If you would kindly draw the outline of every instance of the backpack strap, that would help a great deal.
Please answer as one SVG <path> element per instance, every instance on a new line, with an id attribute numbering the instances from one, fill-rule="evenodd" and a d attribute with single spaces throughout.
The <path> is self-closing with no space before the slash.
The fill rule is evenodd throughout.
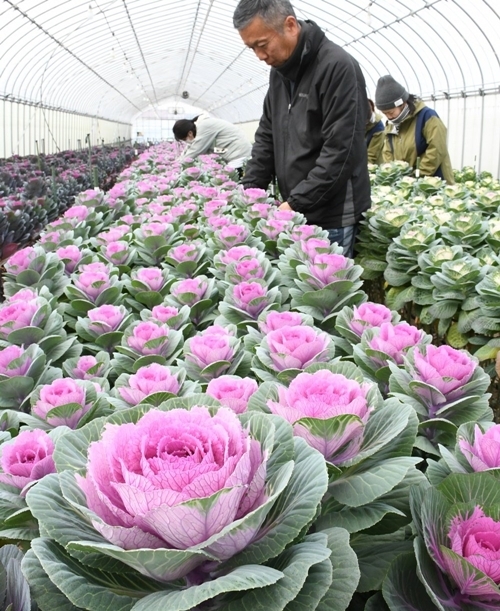
<path id="1" fill-rule="evenodd" d="M 428 144 L 425 138 L 423 133 L 423 129 L 426 123 L 430 117 L 434 116 L 439 117 L 436 111 L 429 107 L 425 106 L 417 115 L 417 118 L 415 128 L 415 139 L 417 155 L 419 157 L 424 153 L 427 148 Z"/>
<path id="2" fill-rule="evenodd" d="M 385 129 L 382 121 L 378 121 L 366 134 L 366 143 L 367 147 L 368 147 L 375 133 L 381 132 Z"/>
<path id="3" fill-rule="evenodd" d="M 438 113 L 432 108 L 426 106 L 417 114 L 417 118 L 415 128 L 415 138 L 417 157 L 421 157 L 428 147 L 428 144 L 423 133 L 423 129 L 428 119 L 434 116 L 439 117 Z M 444 177 L 440 166 L 438 167 L 434 175 L 443 179 Z"/>

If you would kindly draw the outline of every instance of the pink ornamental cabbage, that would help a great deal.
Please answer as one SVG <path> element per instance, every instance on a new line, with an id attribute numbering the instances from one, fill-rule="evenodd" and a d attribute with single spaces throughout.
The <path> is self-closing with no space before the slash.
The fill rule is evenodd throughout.
<path id="1" fill-rule="evenodd" d="M 207 297 L 208 283 L 204 280 L 200 278 L 189 278 L 173 284 L 171 288 L 171 294 L 181 303 L 187 305 L 192 306 Z"/>
<path id="2" fill-rule="evenodd" d="M 294 241 L 300 241 L 307 240 L 311 238 L 315 235 L 316 229 L 314 225 L 297 225 L 299 226 L 294 226 L 290 233 L 290 238 Z"/>
<path id="3" fill-rule="evenodd" d="M 31 289 L 27 288 L 26 289 L 22 289 L 6 299 L 6 303 L 12 303 L 20 301 L 23 302 L 27 302 L 35 300 L 39 295 Z"/>
<path id="4" fill-rule="evenodd" d="M 21 358 L 25 352 L 24 348 L 12 345 L 0 350 L 0 376 L 12 377 L 17 376 L 22 376 L 26 375 L 32 363 L 30 358 L 21 359 Z"/>
<path id="5" fill-rule="evenodd" d="M 328 239 L 314 238 L 309 239 L 301 241 L 299 247 L 301 252 L 303 252 L 306 258 L 312 261 L 316 257 L 321 254 L 328 254 L 331 250 L 331 244 Z"/>
<path id="6" fill-rule="evenodd" d="M 195 244 L 182 244 L 171 249 L 168 254 L 169 257 L 180 263 L 187 261 L 196 261 L 198 257 L 198 250 Z"/>
<path id="7" fill-rule="evenodd" d="M 87 328 L 97 334 L 102 334 L 116 331 L 128 313 L 124 306 L 117 306 L 105 304 L 96 308 L 91 309 L 87 312 L 87 316 L 90 322 Z"/>
<path id="8" fill-rule="evenodd" d="M 448 535 L 451 542 L 451 549 L 477 569 L 486 575 L 498 585 L 500 585 L 500 522 L 485 515 L 481 507 L 476 506 L 469 516 L 464 517 L 460 515 L 453 518 Z M 461 590 L 461 593 L 476 596 L 481 594 L 477 580 L 464 580 L 464 572 L 456 564 L 453 559 L 443 555 L 443 560 L 446 572 L 451 576 Z M 485 583 L 485 589 L 489 591 L 489 586 Z"/>
<path id="9" fill-rule="evenodd" d="M 169 306 L 157 305 L 152 308 L 151 313 L 151 317 L 156 320 L 161 321 L 159 322 L 165 323 L 172 318 L 179 315 L 179 309 L 173 306 Z"/>
<path id="10" fill-rule="evenodd" d="M 158 548 L 186 549 L 203 543 L 226 527 L 260 506 L 266 499 L 265 491 L 266 459 L 259 442 L 250 438 L 235 415 L 229 409 L 221 408 L 213 417 L 205 407 L 194 407 L 189 410 L 177 409 L 166 412 L 151 410 L 135 424 L 107 425 L 100 440 L 89 445 L 86 477 L 76 475 L 77 481 L 86 496 L 88 507 L 102 519 L 93 525 L 111 543 L 125 549 Z M 248 545 L 261 526 L 256 524 L 218 540 L 216 553 L 220 560 L 227 559 Z M 171 579 L 182 577 L 201 561 L 196 558 L 195 563 L 165 577 Z"/>
<path id="11" fill-rule="evenodd" d="M 74 380 L 70 378 L 63 378 L 56 380 L 50 384 L 41 387 L 38 401 L 32 406 L 32 413 L 54 427 L 58 426 L 65 425 L 74 430 L 82 418 L 93 406 L 89 403 L 85 403 L 86 399 L 86 390 Z M 76 404 L 82 407 L 75 410 L 72 414 L 59 416 L 55 415 L 50 415 L 51 409 L 70 404 Z"/>
<path id="12" fill-rule="evenodd" d="M 94 356 L 81 356 L 78 360 L 76 365 L 71 372 L 72 379 L 91 380 L 96 377 L 100 377 L 103 367 L 102 363 L 98 369 L 95 373 L 89 373 L 90 370 L 95 368 L 99 364 L 97 360 Z"/>
<path id="13" fill-rule="evenodd" d="M 146 397 L 154 393 L 161 392 L 165 392 L 177 395 L 180 389 L 180 385 L 176 376 L 172 374 L 168 367 L 153 362 L 151 365 L 139 368 L 135 374 L 131 375 L 128 381 L 128 387 L 122 386 L 117 389 L 122 399 L 132 406 L 139 404 Z"/>
<path id="14" fill-rule="evenodd" d="M 211 396 L 218 400 L 223 406 L 227 407 L 237 414 L 243 413 L 247 410 L 249 398 L 258 390 L 258 385 L 256 381 L 250 378 L 241 378 L 237 376 L 227 375 L 223 375 L 210 381 L 206 389 L 206 394 Z"/>
<path id="15" fill-rule="evenodd" d="M 69 219 L 75 219 L 79 221 L 83 221 L 86 219 L 90 212 L 88 207 L 83 205 L 78 206 L 72 206 L 64 213 L 63 217 Z"/>
<path id="16" fill-rule="evenodd" d="M 98 236 L 98 241 L 104 244 L 108 244 L 112 242 L 119 241 L 129 232 L 129 227 L 125 225 L 118 225 L 105 232 L 100 233 Z"/>
<path id="17" fill-rule="evenodd" d="M 446 345 L 438 346 L 429 345 L 422 348 L 415 348 L 414 356 L 415 379 L 423 382 L 438 389 L 442 394 L 449 398 L 460 395 L 460 388 L 469 382 L 477 366 L 477 362 L 466 353 Z"/>
<path id="18" fill-rule="evenodd" d="M 244 201 L 248 204 L 259 202 L 265 202 L 268 197 L 267 191 L 263 189 L 257 188 L 248 188 L 243 191 L 241 196 Z"/>
<path id="19" fill-rule="evenodd" d="M 398 365 L 403 364 L 403 357 L 409 348 L 418 344 L 423 340 L 424 332 L 405 322 L 394 325 L 391 323 L 383 323 L 379 328 L 379 333 L 368 342 L 369 348 L 385 353 L 391 359 Z M 377 358 L 370 357 L 381 366 L 385 366 L 388 363 Z"/>
<path id="20" fill-rule="evenodd" d="M 264 234 L 267 239 L 272 240 L 277 240 L 280 234 L 284 232 L 288 228 L 289 224 L 287 221 L 274 219 L 267 219 L 265 224 L 259 226 L 259 230 Z"/>
<path id="21" fill-rule="evenodd" d="M 147 286 L 150 291 L 160 291 L 165 284 L 165 280 L 161 270 L 155 267 L 150 268 L 143 268 L 136 271 L 133 277 Z"/>
<path id="22" fill-rule="evenodd" d="M 464 455 L 475 472 L 491 469 L 500 469 L 500 425 L 495 425 L 490 428 L 484 434 L 481 430 L 478 425 L 475 425 L 474 436 L 474 441 L 472 444 L 464 438 L 459 439 L 459 446 L 461 451 Z"/>
<path id="23" fill-rule="evenodd" d="M 361 337 L 366 328 L 380 327 L 384 323 L 391 323 L 392 317 L 392 311 L 384 305 L 370 302 L 365 302 L 358 307 L 354 305 L 353 310 L 353 316 L 349 323 L 350 330 L 360 337 Z"/>
<path id="24" fill-rule="evenodd" d="M 79 271 L 84 272 L 97 273 L 101 273 L 110 274 L 111 265 L 98 261 L 100 262 L 93 262 L 82 265 Z"/>
<path id="25" fill-rule="evenodd" d="M 262 333 L 266 335 L 271 331 L 274 331 L 283 327 L 288 326 L 294 327 L 295 326 L 299 326 L 303 323 L 301 315 L 296 312 L 287 311 L 283 312 L 274 311 L 270 311 L 263 322 L 259 322 L 259 328 Z"/>
<path id="26" fill-rule="evenodd" d="M 249 214 L 251 218 L 268 218 L 271 211 L 272 207 L 270 203 L 255 203 L 250 206 L 249 210 Z"/>
<path id="27" fill-rule="evenodd" d="M 20 250 L 15 253 L 6 261 L 5 265 L 5 269 L 8 273 L 16 275 L 23 271 L 27 270 L 29 268 L 30 264 L 37 256 L 34 247 L 27 247 Z"/>
<path id="28" fill-rule="evenodd" d="M 109 275 L 107 272 L 102 272 L 86 271 L 80 273 L 74 280 L 74 285 L 93 303 L 102 292 L 111 286 Z"/>
<path id="29" fill-rule="evenodd" d="M 264 299 L 267 295 L 267 288 L 256 282 L 242 282 L 231 288 L 232 299 L 236 307 L 245 312 L 252 318 L 255 319 L 269 304 L 268 300 Z M 256 303 L 251 302 L 256 301 Z"/>
<path id="30" fill-rule="evenodd" d="M 329 358 L 329 354 L 328 349 L 330 345 L 331 341 L 329 337 L 325 332 L 317 333 L 313 328 L 304 326 L 284 327 L 270 332 L 266 337 L 269 350 L 269 355 L 275 366 L 278 371 L 282 371 L 288 369 L 305 369 L 308 365 L 318 362 L 326 362 Z"/>
<path id="31" fill-rule="evenodd" d="M 236 244 L 244 243 L 250 234 L 249 229 L 245 225 L 239 224 L 232 224 L 225 227 L 222 227 L 217 234 L 218 239 L 224 246 L 228 248 Z"/>
<path id="32" fill-rule="evenodd" d="M 216 362 L 223 361 L 230 361 L 234 357 L 235 351 L 231 341 L 232 336 L 225 333 L 204 333 L 190 338 L 189 343 L 189 352 L 186 356 L 186 359 L 194 363 L 202 369 Z"/>
<path id="33" fill-rule="evenodd" d="M 272 214 L 272 218 L 277 220 L 284 221 L 289 221 L 287 222 L 294 220 L 296 213 L 295 211 L 291 210 L 283 210 L 275 209 Z"/>
<path id="34" fill-rule="evenodd" d="M 132 334 L 127 339 L 127 345 L 139 354 L 144 356 L 149 355 L 158 355 L 163 356 L 168 349 L 169 339 L 169 328 L 162 324 L 157 324 L 151 320 L 145 322 L 141 322 L 133 328 Z"/>
<path id="35" fill-rule="evenodd" d="M 227 200 L 218 200 L 214 199 L 206 202 L 203 206 L 203 213 L 205 217 L 209 217 L 221 214 L 227 206 Z"/>
<path id="36" fill-rule="evenodd" d="M 66 273 L 70 274 L 74 272 L 80 261 L 82 257 L 81 250 L 77 246 L 73 245 L 68 246 L 59 248 L 55 251 L 59 258 L 63 261 L 65 265 L 65 269 Z"/>
<path id="37" fill-rule="evenodd" d="M 260 251 L 254 247 L 250 247 L 246 245 L 239 245 L 241 246 L 236 246 L 229 249 L 226 252 L 222 251 L 219 254 L 220 260 L 222 264 L 226 265 L 246 259 L 251 258 L 256 258 Z"/>
<path id="38" fill-rule="evenodd" d="M 234 335 L 228 328 L 217 325 L 212 325 L 203 330 L 203 335 L 213 335 L 225 337 L 234 337 Z"/>
<path id="39" fill-rule="evenodd" d="M 253 279 L 258 278 L 262 279 L 265 275 L 265 271 L 260 261 L 256 258 L 250 258 L 240 261 L 234 265 L 234 269 L 237 275 L 244 281 L 250 281 Z"/>
<path id="40" fill-rule="evenodd" d="M 0 338 L 6 339 L 11 332 L 15 330 L 31 326 L 32 321 L 35 314 L 39 308 L 36 299 L 28 301 L 15 301 L 5 303 L 0 309 Z"/>
<path id="41" fill-rule="evenodd" d="M 153 222 L 152 223 L 144 224 L 142 227 L 142 233 L 145 237 L 152 236 L 160 236 L 169 230 L 169 226 L 167 223 Z"/>
<path id="42" fill-rule="evenodd" d="M 339 254 L 317 254 L 308 265 L 308 272 L 315 280 L 314 285 L 320 289 L 338 280 L 339 278 L 338 273 L 347 269 L 350 265 L 350 260 Z"/>
<path id="43" fill-rule="evenodd" d="M 12 442 L 4 443 L 1 447 L 1 455 L 0 464 L 3 472 L 0 472 L 0 482 L 23 490 L 27 485 L 40 479 L 48 474 L 57 472 L 53 459 L 54 445 L 52 440 L 45 431 L 37 429 L 32 431 L 24 431 L 19 433 Z"/>
<path id="44" fill-rule="evenodd" d="M 294 425 L 294 434 L 305 439 L 309 445 L 322 453 L 324 457 L 335 464 L 351 459 L 357 455 L 363 440 L 364 427 L 372 410 L 367 403 L 367 394 L 370 389 L 370 385 L 359 383 L 340 374 L 335 374 L 327 370 L 321 370 L 312 374 L 300 373 L 290 384 L 289 388 L 279 387 L 279 402 L 267 401 L 271 411 Z M 350 421 L 345 428 L 324 436 L 314 434 L 305 426 L 299 423 L 302 418 L 326 420 L 346 414 L 356 416 L 359 420 Z"/>
<path id="45" fill-rule="evenodd" d="M 129 256 L 129 246 L 128 242 L 122 241 L 115 241 L 107 244 L 104 250 L 104 256 L 110 261 L 117 265 L 121 265 L 125 263 Z"/>
<path id="46" fill-rule="evenodd" d="M 232 219 L 227 216 L 220 215 L 218 216 L 213 216 L 208 218 L 206 222 L 208 226 L 213 230 L 219 230 L 225 227 L 232 225 Z"/>

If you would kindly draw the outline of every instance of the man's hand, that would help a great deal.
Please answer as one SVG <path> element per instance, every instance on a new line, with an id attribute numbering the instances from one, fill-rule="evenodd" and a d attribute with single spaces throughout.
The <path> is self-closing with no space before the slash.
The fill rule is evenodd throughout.
<path id="1" fill-rule="evenodd" d="M 283 202 L 278 208 L 278 210 L 287 210 L 292 211 L 292 209 L 289 205 L 288 202 Z"/>

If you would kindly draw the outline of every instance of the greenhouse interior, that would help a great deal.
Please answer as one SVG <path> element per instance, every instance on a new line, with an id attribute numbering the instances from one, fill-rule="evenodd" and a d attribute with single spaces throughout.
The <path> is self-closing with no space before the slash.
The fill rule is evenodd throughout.
<path id="1" fill-rule="evenodd" d="M 500 2 L 486 0 L 0 0 L 0 611 L 500 611 Z"/>

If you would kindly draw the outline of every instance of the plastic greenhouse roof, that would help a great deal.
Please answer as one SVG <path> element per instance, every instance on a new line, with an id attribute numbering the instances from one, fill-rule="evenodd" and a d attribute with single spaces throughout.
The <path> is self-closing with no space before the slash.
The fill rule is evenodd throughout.
<path id="1" fill-rule="evenodd" d="M 189 92 L 189 103 L 236 123 L 259 118 L 268 80 L 268 68 L 245 47 L 232 25 L 232 15 L 237 1 L 222 0 L 2 0 L 0 4 L 0 97 L 127 122 L 146 109 L 154 110 L 165 99 L 182 100 L 182 92 Z M 293 3 L 299 19 L 313 19 L 325 30 L 328 36 L 356 57 L 364 70 L 368 89 L 372 95 L 379 76 L 389 73 L 405 84 L 409 91 L 427 97 L 452 97 L 500 91 L 500 2 L 496 0 L 360 0 L 297 0 Z"/>

